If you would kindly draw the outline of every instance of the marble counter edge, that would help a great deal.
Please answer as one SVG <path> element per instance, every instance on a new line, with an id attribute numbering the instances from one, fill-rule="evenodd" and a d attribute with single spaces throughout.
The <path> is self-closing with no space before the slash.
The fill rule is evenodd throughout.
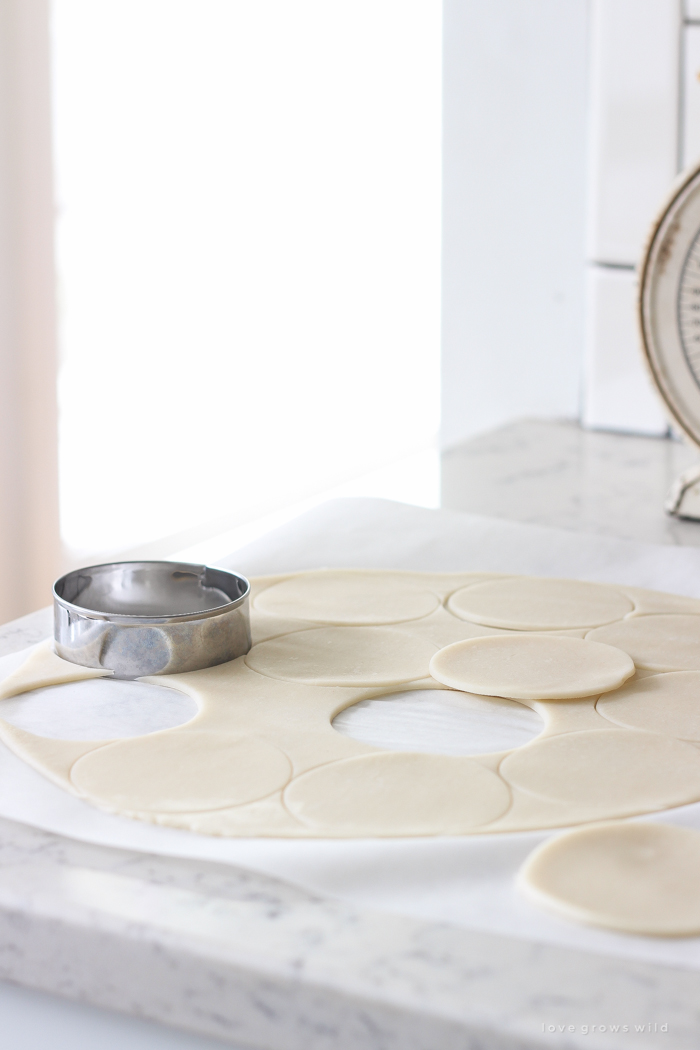
<path id="1" fill-rule="evenodd" d="M 700 1023 L 700 973 L 611 958 L 357 908 L 339 901 L 310 895 L 288 884 L 243 869 L 93 846 L 1 819 L 0 824 L 0 976 L 22 984 L 220 1038 L 275 1050 L 462 1050 L 512 1050 L 556 1045 L 614 1047 L 625 1045 L 624 1035 L 581 1033 L 581 1025 L 657 1020 L 668 1024 L 674 1048 L 695 1047 Z M 0 638 L 17 650 L 46 636 L 46 609 L 0 629 Z M 637 1046 L 669 1045 L 667 1037 L 650 1032 L 634 1039 Z M 564 1042 L 542 1029 L 545 1024 L 577 1026 Z"/>

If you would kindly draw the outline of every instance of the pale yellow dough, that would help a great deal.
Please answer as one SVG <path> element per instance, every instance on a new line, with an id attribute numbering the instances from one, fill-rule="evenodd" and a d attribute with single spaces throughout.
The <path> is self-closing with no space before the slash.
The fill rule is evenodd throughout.
<path id="1" fill-rule="evenodd" d="M 203 811 L 250 803 L 284 787 L 291 775 L 291 764 L 284 752 L 255 736 L 180 728 L 141 738 L 119 741 L 79 758 L 71 769 L 71 781 L 82 795 L 117 811 L 172 812 Z"/>
<path id="2" fill-rule="evenodd" d="M 330 826 L 350 834 L 384 835 L 388 827 L 397 835 L 462 834 L 494 820 L 507 810 L 511 801 L 509 790 L 496 773 L 472 760 L 457 757 L 397 752 L 362 756 L 322 766 L 294 780 L 285 791 L 284 800 L 290 811 L 311 829 L 322 830 Z"/>
<path id="3" fill-rule="evenodd" d="M 618 647 L 628 653 L 638 667 L 657 671 L 700 670 L 700 615 L 661 614 L 653 615 L 633 616 L 621 623 L 609 625 L 590 632 L 586 638 Z"/>
<path id="4" fill-rule="evenodd" d="M 613 694 L 599 698 L 597 705 L 598 712 L 612 722 L 624 727 L 646 730 L 700 743 L 700 672 L 687 671 L 656 674 L 630 683 Z"/>
<path id="5" fill-rule="evenodd" d="M 318 570 L 297 575 L 266 588 L 255 599 L 256 610 L 291 619 L 300 619 L 332 625 L 381 625 L 421 619 L 433 612 L 440 604 L 439 597 L 417 581 L 415 574 L 394 572 L 339 570 Z"/>
<path id="6" fill-rule="evenodd" d="M 541 738 L 510 753 L 501 764 L 500 773 L 514 787 L 541 798 L 578 805 L 583 801 L 591 810 L 605 816 L 612 810 L 619 815 L 642 813 L 682 804 L 692 798 L 700 798 L 700 750 L 691 744 L 658 734 L 620 729 L 589 730 Z"/>
<path id="7" fill-rule="evenodd" d="M 520 630 L 541 630 L 594 627 L 619 620 L 634 609 L 633 602 L 621 592 L 609 586 L 578 581 L 524 577 L 512 577 L 507 579 L 490 581 L 456 591 L 449 599 L 448 609 L 459 618 L 488 626 Z"/>
<path id="8" fill-rule="evenodd" d="M 646 666 L 655 666 L 659 646 L 677 659 L 692 650 L 693 628 L 700 624 L 700 602 L 674 597 L 587 584 L 471 574 L 330 572 L 270 577 L 252 581 L 252 631 L 256 643 L 246 657 L 202 671 L 155 677 L 149 681 L 181 690 L 197 701 L 198 713 L 188 724 L 132 739 L 77 741 L 42 738 L 0 720 L 0 738 L 20 757 L 64 789 L 109 812 L 211 836 L 344 837 L 493 833 L 558 827 L 652 811 L 700 800 L 700 748 L 689 742 L 697 724 L 689 675 L 635 676 L 624 689 L 600 695 L 621 685 L 634 668 L 626 653 L 594 640 L 619 630 Z M 333 718 L 355 703 L 403 689 L 434 689 L 443 664 L 455 675 L 442 678 L 451 688 L 518 699 L 541 715 L 545 728 L 535 742 L 501 753 L 453 756 L 383 750 L 336 732 Z M 445 608 L 459 594 L 472 594 L 486 585 L 502 594 L 510 587 L 519 599 L 533 592 L 548 615 L 518 613 L 527 632 L 472 624 Z M 46 648 L 34 651 L 5 685 L 4 696 L 15 695 L 42 685 L 102 674 L 63 662 Z M 448 646 L 455 641 L 457 650 L 485 654 L 490 661 L 476 691 Z M 630 608 L 651 610 L 580 637 L 532 633 L 534 625 L 573 632 L 608 615 L 627 616 Z M 350 621 L 345 625 L 317 626 L 323 617 Z M 584 699 L 564 699 L 585 691 L 593 694 Z M 391 625 L 374 623 L 378 617 L 391 617 Z M 667 629 L 648 631 L 659 620 Z M 338 596 L 329 584 L 339 581 Z"/>
<path id="9" fill-rule="evenodd" d="M 678 936 L 700 934 L 700 831 L 646 822 L 600 824 L 568 832 L 549 840 L 531 854 L 519 873 L 518 884 L 526 894 L 570 919 L 639 935 Z"/>
<path id="10" fill-rule="evenodd" d="M 438 648 L 433 643 L 392 628 L 345 627 L 311 629 L 277 637 L 254 646 L 245 658 L 247 665 L 260 674 L 287 681 L 302 682 L 310 685 L 367 686 L 400 684 L 428 677 L 430 660 Z"/>
<path id="11" fill-rule="evenodd" d="M 9 698 L 34 689 L 80 680 L 84 680 L 111 676 L 112 672 L 80 666 L 66 662 L 55 654 L 52 640 L 47 640 L 34 647 L 20 667 L 0 683 L 0 700 Z"/>
<path id="12" fill-rule="evenodd" d="M 635 673 L 633 661 L 619 649 L 574 638 L 523 634 L 521 635 L 480 637 L 454 643 L 440 650 L 430 661 L 430 674 L 438 681 L 452 688 L 474 693 L 522 700 L 550 700 L 576 698 L 600 694 L 617 688 Z"/>

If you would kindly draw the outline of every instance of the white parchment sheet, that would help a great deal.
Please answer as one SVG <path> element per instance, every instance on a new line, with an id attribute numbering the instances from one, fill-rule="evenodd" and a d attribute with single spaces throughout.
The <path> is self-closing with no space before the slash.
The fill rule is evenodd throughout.
<path id="1" fill-rule="evenodd" d="M 533 847 L 557 832 L 455 837 L 345 840 L 217 839 L 159 827 L 105 814 L 54 786 L 0 744 L 0 815 L 80 840 L 103 845 L 234 864 L 253 869 L 359 905 L 460 926 L 613 955 L 700 969 L 700 938 L 642 938 L 588 928 L 559 918 L 524 899 L 515 889 L 514 875 Z M 646 545 L 442 511 L 432 511 L 375 500 L 338 500 L 317 509 L 224 561 L 249 575 L 326 566 L 403 568 L 444 571 L 493 570 L 617 582 L 700 597 L 700 549 Z M 700 829 L 700 802 L 646 818 Z M 122 719 L 124 736 L 134 731 L 134 704 L 123 703 L 123 714 L 112 717 L 112 726 Z M 0 659 L 0 681 L 22 661 L 23 653 Z M 429 703 L 425 707 L 426 732 L 432 732 L 439 719 Z M 151 706 L 158 720 L 158 704 L 168 703 L 166 694 Z M 17 713 L 22 698 L 5 701 Z M 481 731 L 477 720 L 469 730 L 478 736 Z M 41 714 L 30 728 L 40 732 Z M 109 683 L 116 697 L 120 683 Z M 27 715 L 33 694 L 26 694 Z M 47 736 L 56 731 L 47 721 Z"/>

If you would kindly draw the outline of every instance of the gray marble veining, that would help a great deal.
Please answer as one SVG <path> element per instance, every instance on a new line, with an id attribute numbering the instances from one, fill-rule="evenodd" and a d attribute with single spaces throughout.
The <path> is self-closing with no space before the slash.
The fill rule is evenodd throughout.
<path id="1" fill-rule="evenodd" d="M 583 430 L 576 423 L 523 419 L 477 437 L 442 454 L 442 504 L 444 508 L 646 542 L 700 546 L 700 523 L 684 521 L 666 515 L 662 505 L 674 479 L 684 470 L 700 460 L 700 451 L 681 441 Z"/>
<path id="2" fill-rule="evenodd" d="M 0 656 L 15 652 L 39 642 L 53 634 L 53 608 L 50 606 L 27 615 L 0 627 Z"/>
<path id="3" fill-rule="evenodd" d="M 314 896 L 273 879 L 236 868 L 89 846 L 0 820 L 0 975 L 54 992 L 214 1036 L 234 1044 L 294 1050 L 501 1050 L 553 1045 L 547 1026 L 575 1028 L 559 1046 L 611 1048 L 627 1045 L 628 1040 L 609 1031 L 610 1025 L 666 1025 L 675 1049 L 696 1048 L 700 1008 L 700 974 L 631 963 L 357 909 L 349 905 Z M 635 1035 L 635 1047 L 663 1045 L 652 1029 Z"/>

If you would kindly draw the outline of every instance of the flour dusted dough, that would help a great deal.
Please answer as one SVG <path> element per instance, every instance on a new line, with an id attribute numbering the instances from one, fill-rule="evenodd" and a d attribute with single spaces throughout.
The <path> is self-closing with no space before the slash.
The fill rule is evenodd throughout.
<path id="1" fill-rule="evenodd" d="M 430 659 L 437 650 L 437 646 L 421 638 L 387 627 L 313 628 L 286 635 L 255 645 L 245 657 L 248 666 L 263 675 L 287 681 L 302 682 L 312 685 L 388 685 L 404 683 L 428 677 Z"/>
<path id="2" fill-rule="evenodd" d="M 454 643 L 440 650 L 430 661 L 430 674 L 438 681 L 453 688 L 475 693 L 515 699 L 542 700 L 576 698 L 598 694 L 617 688 L 634 673 L 634 663 L 625 653 L 610 646 L 567 637 L 521 634 L 523 635 L 480 637 Z"/>
<path id="3" fill-rule="evenodd" d="M 589 633 L 586 638 L 618 647 L 628 653 L 638 667 L 657 671 L 700 670 L 700 615 L 661 614 L 655 615 L 633 616 L 623 622 L 600 628 Z"/>
<path id="4" fill-rule="evenodd" d="M 518 882 L 524 893 L 569 918 L 590 924 L 641 935 L 678 936 L 700 934 L 700 833 L 694 830 L 646 822 L 615 823 L 583 828 L 557 836 L 542 845 L 530 855 L 520 872 Z"/>
<path id="5" fill-rule="evenodd" d="M 669 682 L 647 686 L 636 676 L 625 689 L 601 695 L 632 672 L 630 657 L 594 640 L 605 631 L 631 631 L 643 660 L 654 662 L 653 646 L 678 646 L 678 623 L 700 624 L 700 604 L 684 598 L 675 616 L 671 596 L 584 584 L 586 611 L 568 618 L 589 623 L 596 593 L 609 615 L 612 591 L 621 618 L 631 606 L 657 611 L 577 637 L 532 633 L 533 622 L 572 632 L 565 618 L 535 616 L 526 633 L 473 624 L 445 609 L 451 595 L 472 592 L 487 582 L 519 588 L 518 578 L 484 578 L 484 574 L 332 572 L 313 574 L 307 593 L 303 573 L 252 581 L 252 630 L 258 642 L 246 657 L 200 671 L 144 680 L 181 691 L 196 701 L 197 713 L 187 724 L 127 739 L 80 741 L 41 737 L 3 721 L 0 700 L 0 737 L 15 753 L 62 788 L 107 811 L 203 834 L 231 836 L 344 837 L 492 833 L 559 827 L 640 813 L 700 800 L 700 748 L 686 741 L 694 714 L 689 697 L 692 689 L 683 675 L 664 675 Z M 520 698 L 543 719 L 543 731 L 533 743 L 497 753 L 446 756 L 378 748 L 335 731 L 332 720 L 353 705 L 408 688 L 417 699 L 432 686 L 428 670 L 454 658 L 439 646 L 469 640 L 498 644 L 499 661 L 479 687 L 482 705 L 507 703 L 484 694 L 501 688 L 493 675 L 511 676 L 506 695 L 550 696 L 545 700 Z M 47 647 L 33 652 L 4 688 L 6 697 L 53 682 L 69 681 L 102 674 L 60 660 Z M 310 617 L 415 614 L 419 595 L 426 611 L 421 618 L 391 623 L 318 626 Z M 528 654 L 531 680 L 524 691 L 522 664 L 516 688 L 506 652 Z M 325 583 L 342 577 L 342 593 L 335 608 Z M 654 620 L 667 625 L 661 642 L 646 626 Z M 562 589 L 581 595 L 576 583 L 557 581 L 560 610 Z M 595 690 L 587 699 L 563 699 L 584 689 Z M 527 580 L 517 594 L 529 593 L 538 581 Z M 366 596 L 368 584 L 376 585 L 376 605 Z M 665 705 L 665 721 L 657 721 L 659 696 Z M 286 595 L 297 607 L 276 601 Z M 686 629 L 686 651 L 694 636 Z"/>
<path id="6" fill-rule="evenodd" d="M 700 741 L 700 672 L 688 671 L 657 674 L 632 682 L 609 696 L 601 697 L 596 705 L 599 713 L 612 722 L 624 727 L 646 730 L 692 741 Z"/>
<path id="7" fill-rule="evenodd" d="M 266 588 L 255 599 L 255 609 L 289 619 L 300 619 L 333 625 L 378 625 L 404 622 L 426 617 L 440 605 L 440 598 L 417 580 L 415 574 L 394 572 L 339 570 L 320 570 L 300 574 Z"/>
<path id="8" fill-rule="evenodd" d="M 497 774 L 473 760 L 456 757 L 394 752 L 364 756 L 322 766 L 294 780 L 285 791 L 284 800 L 291 812 L 312 829 L 322 832 L 329 829 L 356 835 L 385 835 L 389 827 L 393 835 L 461 834 L 494 820 L 506 811 L 511 801 L 510 791 Z"/>
<path id="9" fill-rule="evenodd" d="M 633 610 L 634 606 L 630 599 L 612 587 L 579 581 L 523 577 L 514 577 L 482 583 L 459 590 L 449 598 L 448 609 L 459 618 L 488 626 L 520 630 L 541 630 L 594 627 L 618 620 Z"/>

